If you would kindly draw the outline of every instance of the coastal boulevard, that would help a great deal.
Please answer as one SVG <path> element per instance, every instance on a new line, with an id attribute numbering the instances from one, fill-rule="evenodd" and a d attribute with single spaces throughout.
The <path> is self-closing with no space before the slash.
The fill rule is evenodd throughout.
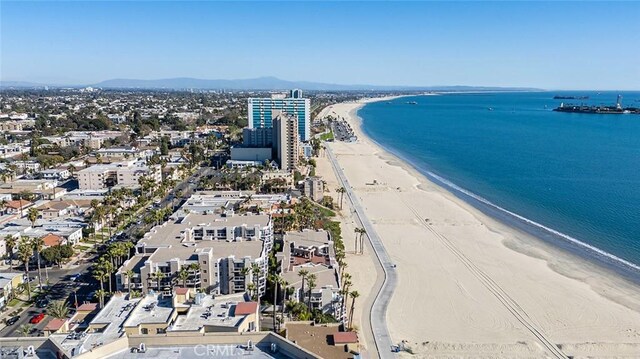
<path id="1" fill-rule="evenodd" d="M 369 320 L 362 323 L 371 334 L 376 346 L 377 357 L 383 359 L 396 357 L 392 351 L 391 351 L 393 344 L 386 322 L 386 317 L 387 309 L 397 283 L 397 274 L 395 270 L 395 266 L 383 245 L 381 239 L 375 230 L 372 224 L 365 214 L 362 206 L 357 197 L 354 193 L 344 173 L 332 151 L 325 141 L 326 152 L 334 170 L 335 174 L 344 188 L 354 210 L 362 226 L 366 230 L 366 234 L 378 260 L 378 264 L 376 274 L 376 283 L 373 290 L 377 292 L 372 302 L 366 303 L 371 306 L 368 308 L 363 308 L 364 313 L 369 312 Z"/>

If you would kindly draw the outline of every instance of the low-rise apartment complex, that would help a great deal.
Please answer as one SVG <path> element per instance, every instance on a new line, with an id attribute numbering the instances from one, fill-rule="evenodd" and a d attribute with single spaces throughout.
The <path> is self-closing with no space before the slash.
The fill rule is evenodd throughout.
<path id="1" fill-rule="evenodd" d="M 121 290 L 136 289 L 146 293 L 152 290 L 167 292 L 174 283 L 216 294 L 229 294 L 246 292 L 252 283 L 261 295 L 265 292 L 267 256 L 273 245 L 273 230 L 270 215 L 209 215 L 193 213 L 177 213 L 169 221 L 152 229 L 137 245 L 137 254 L 125 263 L 117 274 L 116 282 Z M 187 272 L 186 277 L 180 277 L 180 272 Z"/>

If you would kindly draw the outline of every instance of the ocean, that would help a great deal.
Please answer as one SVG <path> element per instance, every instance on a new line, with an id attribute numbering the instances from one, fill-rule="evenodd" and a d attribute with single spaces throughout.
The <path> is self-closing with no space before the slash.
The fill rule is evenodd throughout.
<path id="1" fill-rule="evenodd" d="M 554 244 L 609 264 L 640 273 L 640 115 L 603 115 L 562 113 L 551 111 L 561 103 L 615 104 L 617 95 L 623 95 L 623 106 L 640 107 L 640 92 L 574 92 L 487 93 L 405 97 L 393 100 L 367 104 L 357 112 L 363 120 L 363 131 L 383 147 L 407 161 L 424 174 L 489 214 Z M 555 100 L 554 95 L 569 96 L 590 96 L 585 100 Z"/>

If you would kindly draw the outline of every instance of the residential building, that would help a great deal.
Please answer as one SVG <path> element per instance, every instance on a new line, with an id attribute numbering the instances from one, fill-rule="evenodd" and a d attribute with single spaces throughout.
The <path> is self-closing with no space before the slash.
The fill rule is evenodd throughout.
<path id="1" fill-rule="evenodd" d="M 256 127 L 252 128 L 243 128 L 243 147 L 272 148 L 274 140 L 273 137 L 273 127 Z"/>
<path id="2" fill-rule="evenodd" d="M 283 239 L 284 243 L 282 257 L 282 276 L 294 289 L 293 300 L 307 301 L 310 293 L 310 300 L 312 308 L 320 310 L 324 313 L 331 315 L 339 321 L 346 322 L 346 314 L 344 310 L 343 296 L 340 292 L 339 266 L 335 256 L 334 244 L 330 237 L 329 233 L 323 230 L 305 230 L 294 232 L 287 232 Z M 316 277 L 316 287 L 311 289 L 305 286 L 305 293 L 302 293 L 302 281 L 298 274 L 303 268 Z"/>
<path id="3" fill-rule="evenodd" d="M 294 98 L 290 97 L 280 98 L 248 98 L 248 128 L 274 128 L 273 121 L 277 115 L 273 112 L 286 112 L 293 116 L 297 119 L 297 132 L 300 141 L 308 141 L 310 138 L 310 103 L 309 99 L 298 97 Z M 301 90 L 294 94 L 302 96 Z"/>
<path id="4" fill-rule="evenodd" d="M 282 170 L 287 171 L 294 171 L 298 163 L 298 156 L 299 150 L 298 145 L 299 141 L 297 120 L 295 116 L 285 113 L 279 112 L 273 120 L 274 136 L 274 140 L 276 151 L 276 158 Z"/>
<path id="5" fill-rule="evenodd" d="M 112 148 L 102 148 L 95 151 L 96 156 L 101 156 L 99 157 L 110 159 L 112 158 L 126 160 L 132 159 L 136 159 L 140 158 L 141 152 L 135 147 L 116 147 Z"/>
<path id="6" fill-rule="evenodd" d="M 151 293 L 146 295 L 136 304 L 122 325 L 124 332 L 128 335 L 164 335 L 173 333 L 183 335 L 190 333 L 199 334 L 222 332 L 229 333 L 240 333 L 255 332 L 259 330 L 258 302 L 248 302 L 245 293 L 214 297 L 201 293 L 194 293 L 189 288 L 176 287 L 170 295 L 161 295 L 157 293 Z"/>
<path id="7" fill-rule="evenodd" d="M 231 156 L 231 160 L 236 161 L 252 161 L 265 163 L 266 162 L 270 162 L 272 159 L 272 155 L 273 149 L 270 147 L 243 147 L 233 146 L 230 152 Z"/>
<path id="8" fill-rule="evenodd" d="M 304 144 L 300 144 L 300 146 L 301 154 L 302 154 L 304 158 L 308 159 L 312 157 L 313 157 L 313 147 L 308 143 L 302 143 Z"/>
<path id="9" fill-rule="evenodd" d="M 294 178 L 292 171 L 272 170 L 270 171 L 262 171 L 261 182 L 263 184 L 276 181 L 278 182 L 282 182 L 282 191 L 285 191 L 293 186 Z"/>
<path id="10" fill-rule="evenodd" d="M 68 179 L 71 175 L 68 169 L 64 168 L 55 168 L 53 169 L 47 169 L 40 171 L 40 175 L 41 175 L 43 179 L 60 181 Z"/>
<path id="11" fill-rule="evenodd" d="M 117 163 L 93 165 L 78 172 L 78 178 L 79 188 L 83 190 L 87 189 L 92 190 L 103 189 L 115 186 L 135 187 L 139 186 L 139 179 L 144 176 L 158 183 L 162 181 L 160 165 L 147 165 L 143 162 L 135 162 L 134 161 Z"/>
<path id="12" fill-rule="evenodd" d="M 316 202 L 321 202 L 324 197 L 324 184 L 323 180 L 319 177 L 307 177 L 304 182 L 304 193 L 307 197 Z"/>
<path id="13" fill-rule="evenodd" d="M 14 295 L 14 290 L 18 288 L 19 285 L 23 283 L 24 279 L 24 273 L 2 272 L 4 273 L 0 273 L 0 308 L 4 308 L 8 302 L 8 301 L 12 299 Z"/>
<path id="14" fill-rule="evenodd" d="M 228 160 L 225 165 L 229 168 L 236 169 L 234 168 L 241 169 L 249 167 L 256 167 L 260 166 L 264 164 L 265 163 L 261 161 L 247 160 Z"/>
<path id="15" fill-rule="evenodd" d="M 5 159 L 15 157 L 22 154 L 29 153 L 31 147 L 26 143 L 8 143 L 10 144 L 0 145 L 0 157 Z"/>
<path id="16" fill-rule="evenodd" d="M 291 298 L 297 301 L 306 302 L 310 300 L 311 308 L 321 310 L 323 313 L 331 315 L 340 322 L 346 322 L 346 315 L 343 304 L 343 296 L 340 290 L 340 286 L 337 268 L 333 268 L 324 264 L 315 264 L 310 263 L 302 265 L 296 266 L 291 270 L 282 274 L 282 278 L 289 283 L 289 286 L 293 288 L 294 292 Z M 315 275 L 315 288 L 310 288 L 305 285 L 305 293 L 302 292 L 302 278 L 298 275 L 301 269 L 307 270 L 309 274 Z"/>
<path id="17" fill-rule="evenodd" d="M 41 166 L 39 162 L 33 161 L 15 161 L 14 163 L 16 166 L 18 170 L 33 173 L 39 172 L 41 170 Z"/>
<path id="18" fill-rule="evenodd" d="M 184 267 L 190 273 L 185 283 L 187 287 L 198 288 L 217 294 L 232 294 L 246 291 L 249 283 L 257 284 L 260 294 L 265 292 L 267 258 L 273 244 L 273 229 L 270 215 L 208 215 L 192 213 L 185 214 L 179 211 L 167 222 L 155 227 L 138 242 L 136 255 L 126 262 L 116 275 L 116 283 L 121 290 L 133 288 L 147 292 L 152 289 L 165 291 L 171 287 L 176 275 Z M 131 269 L 135 274 L 130 282 L 126 274 Z M 255 263 L 260 269 L 260 273 L 254 273 L 251 269 Z M 163 273 L 159 279 L 157 272 Z"/>

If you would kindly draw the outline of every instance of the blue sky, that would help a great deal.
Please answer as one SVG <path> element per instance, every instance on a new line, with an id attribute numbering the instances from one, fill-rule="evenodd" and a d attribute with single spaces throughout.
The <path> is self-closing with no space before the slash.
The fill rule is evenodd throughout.
<path id="1" fill-rule="evenodd" d="M 349 84 L 399 85 L 463 85 L 528 86 L 552 89 L 640 89 L 640 2 L 283 2 L 108 2 L 12 2 L 0 0 L 0 79 L 67 84 L 88 84 L 112 78 L 154 79 L 175 77 L 222 78 L 228 79 L 273 76 L 289 80 L 302 80 Z"/>

